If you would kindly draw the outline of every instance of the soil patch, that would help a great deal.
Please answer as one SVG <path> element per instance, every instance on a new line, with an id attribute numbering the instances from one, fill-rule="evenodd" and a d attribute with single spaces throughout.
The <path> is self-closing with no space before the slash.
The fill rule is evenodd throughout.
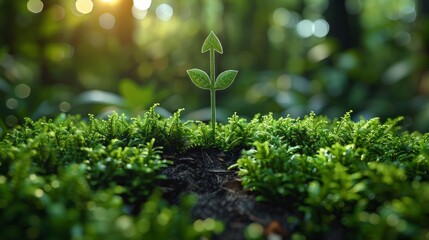
<path id="1" fill-rule="evenodd" d="M 233 152 L 225 153 L 221 151 L 194 149 L 182 154 L 166 154 L 163 158 L 175 161 L 173 165 L 163 170 L 162 174 L 168 178 L 160 184 L 164 192 L 164 198 L 172 204 L 177 204 L 183 194 L 192 193 L 198 195 L 198 201 L 192 210 L 192 216 L 196 219 L 200 219 L 213 218 L 222 221 L 225 225 L 225 229 L 223 233 L 213 238 L 216 239 L 244 239 L 244 229 L 251 223 L 260 223 L 264 228 L 264 234 L 279 237 L 276 239 L 284 239 L 288 237 L 293 227 L 287 224 L 286 220 L 289 214 L 285 207 L 272 205 L 267 203 L 256 201 L 255 195 L 248 191 L 244 190 L 241 185 L 241 181 L 234 170 L 228 170 L 228 167 L 235 163 L 239 156 L 239 152 Z"/>

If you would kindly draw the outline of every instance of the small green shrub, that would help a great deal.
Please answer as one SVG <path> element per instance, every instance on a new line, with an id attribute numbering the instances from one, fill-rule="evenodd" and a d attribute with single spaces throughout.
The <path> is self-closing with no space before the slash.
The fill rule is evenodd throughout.
<path id="1" fill-rule="evenodd" d="M 41 119 L 36 121 L 28 120 L 22 125 L 10 131 L 0 142 L 0 213 L 0 230 L 3 239 L 138 239 L 154 238 L 161 239 L 200 239 L 222 231 L 222 224 L 214 219 L 191 220 L 190 209 L 194 201 L 190 197 L 185 198 L 181 206 L 169 206 L 156 191 L 155 181 L 163 177 L 159 173 L 172 162 L 161 158 L 163 147 L 156 143 L 154 136 L 158 136 L 161 142 L 170 151 L 186 148 L 190 132 L 180 120 L 180 110 L 168 119 L 161 119 L 153 106 L 143 117 L 128 120 L 124 115 L 112 114 L 106 119 L 98 119 L 90 115 L 88 123 L 77 117 L 61 116 L 54 120 Z"/>
<path id="2" fill-rule="evenodd" d="M 267 116 L 260 121 L 262 132 L 258 134 L 252 148 L 243 152 L 242 156 L 232 168 L 237 167 L 245 188 L 257 193 L 261 200 L 273 202 L 281 205 L 285 204 L 292 210 L 298 209 L 302 216 L 299 226 L 301 233 L 308 237 L 318 237 L 329 232 L 347 230 L 346 237 L 353 239 L 411 238 L 416 239 L 427 238 L 428 220 L 420 202 L 425 197 L 420 194 L 426 192 L 428 167 L 427 154 L 427 135 L 404 132 L 398 127 L 401 117 L 381 123 L 378 118 L 356 122 L 350 120 L 349 112 L 342 119 L 331 121 L 311 114 L 302 120 L 286 118 L 275 120 Z M 414 214 L 406 214 L 405 205 Z"/>
<path id="3" fill-rule="evenodd" d="M 134 147 L 122 147 L 117 144 L 120 141 L 114 138 L 108 146 L 98 145 L 94 148 L 84 148 L 89 157 L 84 162 L 89 174 L 87 178 L 89 179 L 89 184 L 95 189 L 103 189 L 115 186 L 119 186 L 124 187 L 127 191 L 122 194 L 128 202 L 134 203 L 140 199 L 143 199 L 150 194 L 153 189 L 153 180 L 160 178 L 159 174 L 160 170 L 172 162 L 160 159 L 161 147 L 154 147 L 154 139 L 146 144 L 146 146 Z"/>

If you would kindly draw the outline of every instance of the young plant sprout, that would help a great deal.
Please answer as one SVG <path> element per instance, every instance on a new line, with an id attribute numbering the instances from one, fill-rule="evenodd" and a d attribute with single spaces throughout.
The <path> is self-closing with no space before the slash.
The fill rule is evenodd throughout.
<path id="1" fill-rule="evenodd" d="M 201 53 L 209 51 L 210 55 L 210 78 L 207 73 L 202 70 L 194 68 L 187 70 L 188 75 L 194 84 L 198 87 L 202 89 L 210 90 L 211 102 L 211 122 L 213 134 L 213 140 L 215 140 L 216 116 L 215 91 L 219 90 L 223 90 L 229 87 L 232 83 L 237 75 L 238 71 L 234 70 L 227 70 L 219 74 L 219 75 L 215 80 L 215 51 L 221 54 L 223 53 L 223 49 L 221 43 L 212 30 L 205 40 L 202 46 Z"/>

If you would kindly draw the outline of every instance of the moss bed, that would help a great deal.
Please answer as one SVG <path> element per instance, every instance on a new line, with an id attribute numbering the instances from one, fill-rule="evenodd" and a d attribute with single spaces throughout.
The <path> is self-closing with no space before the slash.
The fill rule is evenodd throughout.
<path id="1" fill-rule="evenodd" d="M 341 118 L 332 120 L 312 114 L 301 119 L 287 117 L 276 119 L 271 115 L 256 116 L 250 121 L 233 114 L 226 124 L 218 124 L 214 143 L 210 125 L 196 121 L 181 122 L 179 109 L 171 118 L 163 118 L 155 111 L 156 105 L 140 117 L 132 118 L 114 113 L 104 119 L 61 115 L 54 119 L 26 120 L 24 124 L 7 132 L 0 142 L 0 230 L 2 239 L 412 239 L 429 239 L 429 133 L 407 132 L 401 128 L 401 117 L 382 122 L 377 118 L 355 121 L 351 120 L 351 111 Z"/>

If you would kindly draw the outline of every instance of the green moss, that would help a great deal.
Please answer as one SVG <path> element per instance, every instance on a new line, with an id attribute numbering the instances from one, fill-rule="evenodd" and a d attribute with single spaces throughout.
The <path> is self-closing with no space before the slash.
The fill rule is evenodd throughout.
<path id="1" fill-rule="evenodd" d="M 427 153 L 428 135 L 402 131 L 398 125 L 400 118 L 381 123 L 378 118 L 356 122 L 350 121 L 350 116 L 348 112 L 341 120 L 328 121 L 322 117 L 317 117 L 312 114 L 302 120 L 265 118 L 261 123 L 269 134 L 260 141 L 255 141 L 252 148 L 243 152 L 242 156 L 233 167 L 238 168 L 244 187 L 258 194 L 261 200 L 287 205 L 292 209 L 298 209 L 302 216 L 298 230 L 307 236 L 314 237 L 326 234 L 334 229 L 347 229 L 347 237 L 351 239 L 415 238 L 420 239 L 427 237 L 427 213 L 422 202 L 427 196 L 421 194 L 428 191 L 427 180 L 428 176 Z M 415 214 L 405 214 L 405 205 Z M 272 122 L 266 125 L 265 121 Z"/>
<path id="2" fill-rule="evenodd" d="M 224 151 L 242 151 L 241 156 L 231 168 L 237 170 L 244 188 L 256 194 L 260 200 L 285 206 L 297 215 L 293 220 L 297 227 L 294 237 L 315 237 L 345 228 L 345 236 L 351 239 L 384 238 L 425 239 L 428 234 L 429 211 L 426 205 L 429 200 L 429 134 L 411 133 L 402 130 L 399 124 L 402 118 L 382 122 L 377 118 L 368 120 L 352 121 L 350 112 L 339 119 L 330 120 L 322 116 L 311 114 L 301 119 L 287 117 L 276 119 L 271 115 L 259 116 L 247 120 L 235 114 L 229 118 L 226 124 L 217 123 L 216 142 L 212 138 L 211 126 L 206 123 L 180 120 L 180 110 L 169 118 L 163 118 L 155 112 L 156 105 L 140 117 L 132 118 L 114 113 L 106 119 L 100 119 L 90 116 L 88 122 L 74 116 L 60 116 L 55 119 L 26 120 L 24 124 L 8 132 L 0 142 L 0 225 L 2 236 L 24 238 L 142 238 L 148 234 L 165 238 L 198 238 L 222 231 L 218 221 L 211 230 L 204 227 L 204 221 L 192 222 L 190 216 L 178 219 L 176 213 L 189 212 L 190 202 L 182 206 L 170 206 L 160 199 L 159 193 L 152 195 L 161 176 L 161 170 L 173 162 L 162 159 L 163 152 L 185 152 L 191 148 L 218 149 Z M 166 224 L 160 223 L 158 219 L 164 219 Z"/>

